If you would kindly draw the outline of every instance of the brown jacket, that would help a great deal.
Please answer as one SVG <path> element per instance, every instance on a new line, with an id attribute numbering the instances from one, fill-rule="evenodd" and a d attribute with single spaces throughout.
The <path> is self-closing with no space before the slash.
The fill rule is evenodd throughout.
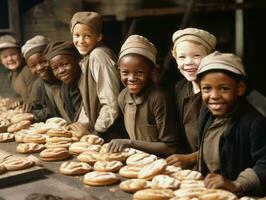
<path id="1" fill-rule="evenodd" d="M 18 98 L 24 102 L 28 102 L 32 87 L 33 84 L 36 79 L 36 78 L 30 71 L 27 66 L 23 66 L 16 70 L 14 70 L 9 72 L 9 76 L 11 83 L 12 88 L 15 92 L 16 93 Z"/>

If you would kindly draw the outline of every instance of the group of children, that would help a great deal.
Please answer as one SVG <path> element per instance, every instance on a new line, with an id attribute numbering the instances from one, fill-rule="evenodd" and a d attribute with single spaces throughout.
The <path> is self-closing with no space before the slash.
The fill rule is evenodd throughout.
<path id="1" fill-rule="evenodd" d="M 18 94 L 24 110 L 35 114 L 36 121 L 41 121 L 52 116 L 60 116 L 67 120 L 77 137 L 87 134 L 99 135 L 109 142 L 107 152 L 119 152 L 128 147 L 134 148 L 165 157 L 168 163 L 183 168 L 197 168 L 205 177 L 205 184 L 207 188 L 221 188 L 237 193 L 247 194 L 252 193 L 256 194 L 265 193 L 266 181 L 266 119 L 245 100 L 246 80 L 246 74 L 240 58 L 234 54 L 215 52 L 216 40 L 215 36 L 206 31 L 195 28 L 188 28 L 176 31 L 173 35 L 173 56 L 184 79 L 176 83 L 173 98 L 167 90 L 158 86 L 156 82 L 159 70 L 156 61 L 157 48 L 146 38 L 139 35 L 132 35 L 128 37 L 122 46 L 119 55 L 118 60 L 111 50 L 102 43 L 102 18 L 97 12 L 78 12 L 71 17 L 70 30 L 74 42 L 49 41 L 44 36 L 36 36 L 27 41 L 23 46 L 21 50 L 14 38 L 10 36 L 0 36 L 0 59 L 2 64 L 10 70 L 10 78 L 12 86 Z"/>

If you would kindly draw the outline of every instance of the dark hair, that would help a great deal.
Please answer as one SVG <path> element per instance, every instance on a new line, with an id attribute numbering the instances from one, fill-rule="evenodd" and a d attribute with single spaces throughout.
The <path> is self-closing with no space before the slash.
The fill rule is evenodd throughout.
<path id="1" fill-rule="evenodd" d="M 121 60 L 123 58 L 127 56 L 139 57 L 143 58 L 143 59 L 146 65 L 147 64 L 151 69 L 155 68 L 155 64 L 149 59 L 146 57 L 142 55 L 134 53 L 130 53 L 125 55 L 121 58 L 119 59 Z M 118 65 L 119 66 L 120 65 L 120 61 L 119 60 Z"/>
<path id="2" fill-rule="evenodd" d="M 246 77 L 244 75 L 240 75 L 227 70 L 221 69 L 211 69 L 197 75 L 197 81 L 200 82 L 206 74 L 213 72 L 220 72 L 225 74 L 233 79 L 238 83 L 241 81 L 247 82 L 246 81 Z"/>

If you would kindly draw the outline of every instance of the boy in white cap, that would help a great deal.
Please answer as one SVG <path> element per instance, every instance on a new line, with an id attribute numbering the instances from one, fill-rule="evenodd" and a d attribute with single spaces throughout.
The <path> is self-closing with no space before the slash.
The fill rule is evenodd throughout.
<path id="1" fill-rule="evenodd" d="M 139 35 L 130 35 L 121 47 L 118 64 L 120 69 L 121 80 L 125 87 L 119 95 L 118 100 L 119 105 L 124 115 L 124 121 L 126 129 L 129 135 L 130 139 L 115 139 L 111 141 L 107 148 L 111 152 L 119 152 L 127 147 L 131 147 L 165 157 L 175 152 L 176 150 L 178 138 L 177 137 L 177 124 L 173 109 L 171 109 L 172 102 L 169 97 L 162 91 L 157 88 L 153 82 L 153 78 L 156 72 L 156 57 L 157 51 L 154 45 L 147 39 Z"/>
<path id="2" fill-rule="evenodd" d="M 31 73 L 27 67 L 25 67 L 24 62 L 23 55 L 22 57 L 21 49 L 16 40 L 13 36 L 9 35 L 4 35 L 0 37 L 0 61 L 2 65 L 10 71 L 9 76 L 12 88 L 15 92 L 20 102 L 19 104 L 23 102 L 27 102 L 30 93 L 32 88 L 32 86 L 36 78 Z"/>
<path id="3" fill-rule="evenodd" d="M 245 76 L 246 76 L 243 65 L 240 58 L 234 54 L 222 53 L 217 51 L 202 59 L 201 63 L 198 69 L 197 73 L 203 102 L 206 107 L 202 112 L 200 116 L 200 133 L 199 131 L 200 147 L 198 157 L 198 169 L 206 177 L 204 183 L 207 188 L 219 188 L 228 190 L 232 192 L 239 193 L 248 194 L 252 193 L 257 195 L 262 192 L 265 196 L 266 180 L 266 119 L 249 104 L 244 96 L 246 88 Z"/>
<path id="4" fill-rule="evenodd" d="M 175 154 L 167 158 L 168 164 L 172 164 L 184 168 L 190 168 L 195 166 L 196 162 L 198 146 L 198 138 L 197 133 L 199 124 L 198 123 L 198 118 L 202 104 L 199 87 L 196 76 L 197 69 L 200 63 L 201 59 L 213 51 L 216 45 L 216 40 L 215 36 L 204 30 L 195 28 L 187 28 L 185 29 L 179 30 L 174 33 L 172 39 L 174 44 L 172 52 L 173 56 L 176 60 L 179 69 L 184 78 L 175 84 L 175 97 L 177 112 L 179 118 L 178 122 L 181 129 L 181 135 L 183 139 L 183 146 L 178 148 L 178 154 Z"/>

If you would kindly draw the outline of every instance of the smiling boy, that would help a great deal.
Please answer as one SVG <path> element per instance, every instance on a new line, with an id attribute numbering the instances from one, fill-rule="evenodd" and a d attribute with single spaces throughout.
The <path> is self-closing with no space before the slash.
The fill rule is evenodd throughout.
<path id="1" fill-rule="evenodd" d="M 24 66 L 24 60 L 21 51 L 20 47 L 17 42 L 15 38 L 10 35 L 4 35 L 0 37 L 0 61 L 3 66 L 9 70 L 9 78 L 11 83 L 12 89 L 16 92 L 17 96 L 18 99 L 23 102 L 27 102 L 30 93 L 32 88 L 32 86 L 36 78 L 32 74 L 27 67 Z"/>
<path id="2" fill-rule="evenodd" d="M 82 112 L 87 114 L 88 122 L 88 127 L 89 134 L 94 134 L 99 135 L 107 141 L 115 137 L 122 137 L 121 130 L 116 129 L 118 124 L 119 110 L 117 99 L 120 89 L 119 73 L 116 64 L 116 58 L 111 50 L 108 48 L 101 42 L 102 38 L 102 18 L 97 12 L 78 12 L 73 15 L 70 24 L 70 29 L 74 45 L 83 57 L 80 63 L 81 73 L 79 84 L 80 92 L 82 96 L 83 106 Z"/>
<path id="3" fill-rule="evenodd" d="M 261 192 L 265 193 L 266 183 L 266 136 L 265 132 L 266 128 L 266 119 L 251 106 L 245 99 L 244 94 L 246 89 L 245 76 L 246 76 L 243 65 L 240 58 L 233 54 L 224 54 L 216 51 L 202 59 L 197 74 L 199 81 L 202 99 L 208 109 L 202 110 L 200 128 L 200 147 L 198 161 L 198 169 L 206 177 L 204 181 L 207 188 L 220 188 L 228 190 L 232 192 L 247 194 L 252 193 L 257 195 Z"/>
<path id="4" fill-rule="evenodd" d="M 115 139 L 110 142 L 107 149 L 111 152 L 119 152 L 127 147 L 131 147 L 162 156 L 170 155 L 176 151 L 177 141 L 177 124 L 173 109 L 170 108 L 172 103 L 167 95 L 156 87 L 153 81 L 153 77 L 156 72 L 156 57 L 157 51 L 154 45 L 147 39 L 139 35 L 130 35 L 121 48 L 118 64 L 119 64 L 121 80 L 126 88 L 121 91 L 118 98 L 119 105 L 124 115 L 124 123 L 130 139 Z"/>

